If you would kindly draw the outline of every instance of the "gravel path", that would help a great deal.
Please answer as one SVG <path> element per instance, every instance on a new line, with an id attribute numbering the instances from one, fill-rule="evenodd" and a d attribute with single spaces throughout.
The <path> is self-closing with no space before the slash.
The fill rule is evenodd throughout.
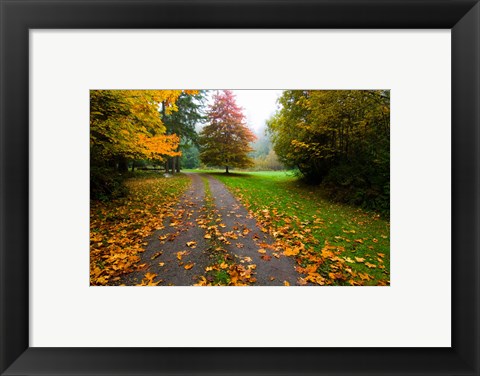
<path id="1" fill-rule="evenodd" d="M 223 247 L 235 262 L 242 262 L 246 259 L 256 265 L 254 276 L 257 281 L 253 284 L 258 286 L 284 285 L 285 281 L 294 286 L 300 276 L 294 269 L 295 263 L 293 259 L 285 256 L 280 252 L 275 252 L 276 257 L 272 257 L 272 251 L 262 255 L 258 250 L 274 243 L 273 238 L 260 230 L 255 220 L 227 189 L 223 183 L 206 174 L 189 173 L 192 183 L 188 190 L 180 199 L 171 216 L 165 220 L 163 229 L 157 231 L 147 240 L 148 244 L 141 256 L 140 269 L 124 276 L 120 284 L 131 285 L 140 284 L 147 273 L 156 274 L 154 282 L 161 281 L 158 286 L 190 286 L 198 282 L 199 278 L 205 275 L 205 268 L 212 263 L 211 257 L 212 249 L 217 246 L 209 239 L 205 239 L 206 230 L 198 225 L 207 218 L 208 213 L 214 212 L 222 233 L 226 234 Z M 205 186 L 202 177 L 208 181 L 213 202 L 209 207 L 206 201 Z"/>

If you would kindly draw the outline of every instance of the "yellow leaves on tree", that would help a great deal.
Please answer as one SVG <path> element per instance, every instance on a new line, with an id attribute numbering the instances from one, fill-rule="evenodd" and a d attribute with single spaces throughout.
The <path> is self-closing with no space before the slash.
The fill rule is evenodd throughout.
<path id="1" fill-rule="evenodd" d="M 181 152 L 177 151 L 180 139 L 177 135 L 158 135 L 149 137 L 145 135 L 141 134 L 138 137 L 138 143 L 139 147 L 143 150 L 143 155 L 149 159 L 160 159 L 164 156 L 177 156 L 181 155 Z"/>
<path id="2" fill-rule="evenodd" d="M 197 94 L 197 90 L 91 90 L 90 95 L 90 144 L 94 155 L 104 158 L 120 157 L 131 158 L 159 159 L 163 156 L 176 156 L 175 151 L 178 147 L 179 139 L 176 135 L 165 136 L 166 129 L 162 118 L 163 114 L 167 115 L 177 111 L 176 101 L 182 93 L 189 94 Z"/>

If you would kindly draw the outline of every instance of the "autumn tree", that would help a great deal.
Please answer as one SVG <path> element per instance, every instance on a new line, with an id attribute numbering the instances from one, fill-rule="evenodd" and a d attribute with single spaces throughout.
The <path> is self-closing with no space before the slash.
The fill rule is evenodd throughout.
<path id="1" fill-rule="evenodd" d="M 167 156 L 175 156 L 179 154 L 178 150 L 179 137 L 175 134 L 166 135 L 166 129 L 160 115 L 160 104 L 164 103 L 166 115 L 177 111 L 176 101 L 183 92 L 182 90 L 91 90 L 90 95 L 90 146 L 91 168 L 91 191 L 92 199 L 99 196 L 108 198 L 114 195 L 120 185 L 118 174 L 113 174 L 112 170 L 120 172 L 127 170 L 127 161 L 135 159 L 161 160 Z M 196 93 L 192 91 L 187 93 Z"/>
<path id="2" fill-rule="evenodd" d="M 253 150 L 250 145 L 256 138 L 246 124 L 244 115 L 241 108 L 237 105 L 234 94 L 228 90 L 217 92 L 213 95 L 213 102 L 209 107 L 207 113 L 208 124 L 202 130 L 200 134 L 199 142 L 201 150 L 200 155 L 201 161 L 205 164 L 211 166 L 224 166 L 226 173 L 229 173 L 229 168 L 232 167 L 244 168 L 253 166 L 255 162 L 247 155 Z"/>
<path id="3" fill-rule="evenodd" d="M 388 90 L 286 90 L 279 99 L 280 109 L 268 122 L 268 126 L 273 135 L 274 149 L 282 162 L 291 167 L 296 167 L 305 178 L 311 182 L 321 182 L 335 198 L 349 203 L 358 204 L 382 211 L 387 211 L 389 206 L 390 150 L 390 94 Z"/>

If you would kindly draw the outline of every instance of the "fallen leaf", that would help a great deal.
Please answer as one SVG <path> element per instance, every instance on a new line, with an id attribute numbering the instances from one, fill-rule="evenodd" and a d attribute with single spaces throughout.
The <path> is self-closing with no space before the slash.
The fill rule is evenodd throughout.
<path id="1" fill-rule="evenodd" d="M 359 257 L 355 257 L 355 260 L 358 262 L 363 262 L 366 260 L 363 258 Z"/>
<path id="2" fill-rule="evenodd" d="M 284 281 L 284 286 L 290 286 L 290 283 L 288 281 Z"/>
<path id="3" fill-rule="evenodd" d="M 150 282 L 154 281 L 153 280 L 157 275 L 153 273 L 148 272 L 148 273 L 145 274 L 145 279 L 146 279 Z"/>
<path id="4" fill-rule="evenodd" d="M 366 280 L 369 281 L 371 279 L 369 275 L 365 273 L 358 273 L 358 274 L 362 280 Z"/>
<path id="5" fill-rule="evenodd" d="M 259 249 L 258 252 L 262 254 L 265 254 L 266 252 L 266 250 L 264 249 Z"/>
<path id="6" fill-rule="evenodd" d="M 177 258 L 178 260 L 182 260 L 182 257 L 188 252 L 186 251 L 181 251 L 177 252 Z"/>
<path id="7" fill-rule="evenodd" d="M 299 254 L 300 248 L 298 247 L 293 247 L 295 248 L 289 247 L 287 247 L 283 253 L 286 256 L 295 256 Z"/>
<path id="8" fill-rule="evenodd" d="M 188 263 L 190 264 L 186 264 L 184 267 L 184 269 L 188 270 L 192 268 L 194 265 L 194 263 Z"/>
<path id="9" fill-rule="evenodd" d="M 189 241 L 191 242 L 187 242 L 186 244 L 188 247 L 195 248 L 197 243 L 196 241 Z"/>
<path id="10" fill-rule="evenodd" d="M 162 251 L 158 251 L 160 252 L 156 252 L 153 256 L 152 254 L 151 260 L 153 260 L 161 255 L 162 255 Z"/>
<path id="11" fill-rule="evenodd" d="M 302 286 L 306 285 L 307 283 L 306 279 L 299 277 L 297 281 L 298 284 Z"/>

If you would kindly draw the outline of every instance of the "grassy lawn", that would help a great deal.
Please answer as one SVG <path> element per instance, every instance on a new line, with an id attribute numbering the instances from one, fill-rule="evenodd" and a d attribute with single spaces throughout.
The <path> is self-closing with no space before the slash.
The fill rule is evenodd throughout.
<path id="1" fill-rule="evenodd" d="M 389 222 L 373 212 L 367 212 L 361 209 L 331 202 L 323 197 L 320 188 L 305 185 L 289 172 L 239 172 L 228 174 L 219 171 L 205 171 L 223 182 L 254 214 L 261 226 L 275 237 L 279 245 L 283 245 L 287 252 L 296 258 L 298 271 L 307 275 L 306 281 L 313 283 L 330 285 L 390 285 L 390 249 Z"/>
<path id="2" fill-rule="evenodd" d="M 107 202 L 91 201 L 90 214 L 90 285 L 106 285 L 114 283 L 120 279 L 120 275 L 132 271 L 140 259 L 138 253 L 144 251 L 145 238 L 150 235 L 156 230 L 163 227 L 163 219 L 172 211 L 177 199 L 188 187 L 190 180 L 187 176 L 180 174 L 173 177 L 165 178 L 162 173 L 142 171 L 136 171 L 125 183 L 128 190 L 126 197 Z"/>

